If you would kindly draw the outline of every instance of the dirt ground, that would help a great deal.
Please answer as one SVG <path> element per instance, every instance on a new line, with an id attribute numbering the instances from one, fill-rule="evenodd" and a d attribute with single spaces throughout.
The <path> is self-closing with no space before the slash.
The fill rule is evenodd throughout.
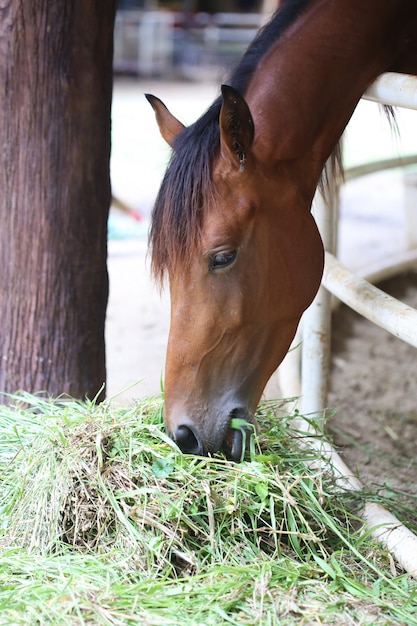
<path id="1" fill-rule="evenodd" d="M 331 380 L 328 429 L 350 468 L 357 470 L 362 480 L 369 485 L 379 485 L 417 496 L 417 354 L 415 350 L 343 307 L 334 314 Z M 146 236 L 149 213 L 133 234 L 109 240 L 110 297 L 107 326 L 108 395 L 115 398 L 114 402 L 131 403 L 133 399 L 159 393 L 169 322 L 169 301 L 166 293 L 160 294 L 151 281 L 146 257 L 147 245 Z M 404 202 L 403 173 L 393 172 L 370 176 L 347 184 L 342 194 L 341 207 L 339 257 L 352 268 L 365 267 L 374 261 L 404 247 L 404 215 L 400 208 Z M 415 272 L 390 280 L 383 286 L 386 291 L 417 308 L 417 267 Z M 274 376 L 266 390 L 267 397 L 280 397 L 279 387 Z M 134 98 L 129 89 L 119 92 L 120 97 Z M 176 90 L 171 92 L 175 102 L 180 102 L 180 94 Z M 135 110 L 131 113 L 137 116 L 137 100 L 131 99 Z M 191 85 L 184 88 L 187 94 L 197 89 Z M 149 115 L 144 123 L 152 127 L 153 120 Z M 153 171 L 151 177 L 156 189 L 157 177 Z M 147 188 L 146 193 L 151 198 L 153 191 Z"/>

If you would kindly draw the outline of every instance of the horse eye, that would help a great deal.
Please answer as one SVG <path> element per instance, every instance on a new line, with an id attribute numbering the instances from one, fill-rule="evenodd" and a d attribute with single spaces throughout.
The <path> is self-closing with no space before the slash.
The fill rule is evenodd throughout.
<path id="1" fill-rule="evenodd" d="M 226 250 L 220 251 L 215 253 L 210 256 L 209 261 L 209 270 L 211 271 L 225 268 L 233 263 L 237 255 L 237 250 Z"/>

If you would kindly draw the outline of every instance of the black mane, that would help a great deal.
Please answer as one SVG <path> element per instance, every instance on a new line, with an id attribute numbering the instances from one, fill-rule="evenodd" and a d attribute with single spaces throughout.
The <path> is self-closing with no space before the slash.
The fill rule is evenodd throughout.
<path id="1" fill-rule="evenodd" d="M 211 165 L 219 150 L 219 116 L 222 100 L 220 95 L 200 118 L 177 135 L 173 151 L 153 209 L 149 240 L 152 254 L 152 270 L 155 277 L 161 281 L 166 271 L 179 259 L 184 263 L 189 258 L 199 237 L 203 217 L 204 205 L 214 192 L 211 177 Z M 226 82 L 242 94 L 246 91 L 247 86 L 260 60 L 280 36 L 293 22 L 310 0 L 286 0 L 282 6 L 259 32 Z"/>

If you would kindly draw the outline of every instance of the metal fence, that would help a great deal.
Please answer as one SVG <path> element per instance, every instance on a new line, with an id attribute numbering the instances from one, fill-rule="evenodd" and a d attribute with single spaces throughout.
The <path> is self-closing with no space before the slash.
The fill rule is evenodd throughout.
<path id="1" fill-rule="evenodd" d="M 302 443 L 319 449 L 339 479 L 340 488 L 355 491 L 363 489 L 361 481 L 346 465 L 339 455 L 327 441 L 316 437 L 314 423 L 310 418 L 313 413 L 319 418 L 320 414 L 327 406 L 327 394 L 329 375 L 331 323 L 331 300 L 334 296 L 393 335 L 417 348 L 417 311 L 385 293 L 373 285 L 370 280 L 377 281 L 417 265 L 417 186 L 412 193 L 413 200 L 407 224 L 409 249 L 402 251 L 395 257 L 373 268 L 368 279 L 357 275 L 341 264 L 334 254 L 337 231 L 337 203 L 338 190 L 336 185 L 325 199 L 321 196 L 316 199 L 315 215 L 326 251 L 325 266 L 322 284 L 315 300 L 303 316 L 300 332 L 294 344 L 302 339 L 301 370 L 300 374 L 299 350 L 290 351 L 280 368 L 280 384 L 285 396 L 300 396 L 300 417 L 297 421 L 297 429 L 303 434 Z M 381 542 L 396 558 L 402 567 L 413 575 L 417 575 L 417 537 L 388 511 L 375 502 L 365 502 L 361 515 L 373 536 Z M 417 77 L 391 73 L 382 75 L 364 94 L 364 98 L 385 104 L 417 110 Z M 417 155 L 406 159 L 396 159 L 372 164 L 346 172 L 346 179 L 386 168 L 417 163 Z"/>

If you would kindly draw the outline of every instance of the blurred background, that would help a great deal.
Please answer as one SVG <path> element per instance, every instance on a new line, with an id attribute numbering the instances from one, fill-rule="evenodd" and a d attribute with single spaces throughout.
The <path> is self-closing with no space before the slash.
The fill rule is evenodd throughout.
<path id="1" fill-rule="evenodd" d="M 265 16 L 273 10 L 278 3 L 258 0 L 203 0 L 197 1 L 189 0 L 166 2 L 131 0 L 120 0 L 115 29 L 114 69 L 118 74 L 127 72 L 148 76 L 153 76 L 198 79 L 216 74 L 219 68 L 233 65 L 251 41 Z"/>
<path id="2" fill-rule="evenodd" d="M 120 0 L 116 21 L 114 45 L 114 93 L 113 98 L 111 175 L 114 200 L 109 222 L 109 258 L 110 292 L 106 337 L 108 380 L 107 394 L 122 402 L 159 393 L 169 324 L 169 301 L 167 289 L 160 293 L 151 280 L 147 258 L 147 235 L 152 206 L 169 157 L 169 149 L 160 137 L 151 108 L 143 93 L 152 93 L 162 99 L 171 111 L 185 124 L 193 123 L 219 94 L 219 87 L 241 56 L 259 28 L 277 7 L 277 1 L 227 0 L 168 2 Z M 407 191 L 407 177 L 414 176 L 415 169 L 396 169 L 356 179 L 345 185 L 341 191 L 339 257 L 355 270 L 407 246 L 403 207 Z M 393 133 L 377 105 L 362 100 L 349 125 L 344 142 L 344 159 L 347 166 L 414 153 L 417 125 L 416 115 L 412 111 L 400 110 L 397 114 L 399 133 Z M 268 396 L 279 396 L 279 389 L 273 378 L 267 390 Z"/>

